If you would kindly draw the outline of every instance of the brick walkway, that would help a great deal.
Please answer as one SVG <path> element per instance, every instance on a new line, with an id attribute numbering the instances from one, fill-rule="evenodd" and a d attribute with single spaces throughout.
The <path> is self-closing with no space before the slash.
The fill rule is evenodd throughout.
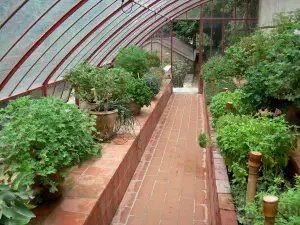
<path id="1" fill-rule="evenodd" d="M 200 148 L 197 143 L 197 135 L 204 130 L 203 99 L 201 95 L 193 94 L 173 94 L 156 128 L 149 144 L 136 171 L 119 208 L 113 220 L 112 225 L 206 225 L 210 224 L 209 201 L 208 203 L 207 158 L 205 149 Z"/>

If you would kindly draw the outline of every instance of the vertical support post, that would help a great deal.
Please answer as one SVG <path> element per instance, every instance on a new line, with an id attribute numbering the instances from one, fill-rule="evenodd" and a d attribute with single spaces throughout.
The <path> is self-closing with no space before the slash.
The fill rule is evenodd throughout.
<path id="1" fill-rule="evenodd" d="M 173 82 L 173 21 L 171 21 L 171 28 L 170 33 L 171 49 L 170 56 L 171 72 L 171 77 Z"/>
<path id="2" fill-rule="evenodd" d="M 213 45 L 213 41 L 212 43 L 213 37 L 213 28 L 214 24 L 213 19 L 211 19 L 210 24 L 211 28 L 210 35 L 210 57 L 212 57 Z M 211 0 L 211 18 L 213 18 L 214 2 L 215 1 Z"/>
<path id="3" fill-rule="evenodd" d="M 225 50 L 224 46 L 225 32 L 225 26 L 224 21 L 225 13 L 224 9 L 225 11 L 225 0 L 222 0 L 222 18 L 223 16 L 222 25 L 222 55 L 224 55 L 224 48 Z"/>
<path id="4" fill-rule="evenodd" d="M 203 50 L 203 19 L 202 21 L 203 16 L 202 3 L 200 6 L 200 11 L 199 28 L 199 66 L 198 83 L 198 93 L 203 94 L 203 87 L 202 70 L 202 66 L 203 58 L 202 54 Z"/>
<path id="5" fill-rule="evenodd" d="M 259 152 L 251 152 L 249 156 L 249 162 L 248 160 L 249 168 L 248 182 L 247 191 L 247 202 L 254 201 L 255 199 L 256 190 L 258 175 L 261 164 L 261 162 L 262 154 Z"/>
<path id="6" fill-rule="evenodd" d="M 249 2 L 250 1 L 246 0 L 246 31 L 248 34 L 249 30 L 249 19 L 248 21 L 249 17 L 248 9 L 249 7 Z"/>
<path id="7" fill-rule="evenodd" d="M 42 96 L 45 97 L 47 96 L 47 85 L 43 85 L 42 90 Z"/>
<path id="8" fill-rule="evenodd" d="M 78 98 L 76 96 L 75 98 L 75 103 L 78 107 L 79 106 L 79 102 L 80 103 Z M 75 89 L 75 94 L 79 93 L 78 92 L 78 89 L 76 87 Z"/>
<path id="9" fill-rule="evenodd" d="M 235 34 L 237 31 L 237 21 L 236 20 L 237 16 L 236 5 L 236 1 L 238 0 L 234 0 L 234 20 L 235 18 L 234 22 L 234 26 Z"/>
<path id="10" fill-rule="evenodd" d="M 227 102 L 226 105 L 226 110 L 228 114 L 232 112 L 232 108 L 233 104 L 232 102 Z"/>
<path id="11" fill-rule="evenodd" d="M 274 196 L 265 196 L 263 199 L 263 213 L 265 217 L 265 225 L 274 225 L 275 223 L 275 217 L 277 216 L 278 206 L 278 197 Z"/>
<path id="12" fill-rule="evenodd" d="M 152 39 L 152 35 L 150 38 L 150 49 L 152 53 L 153 50 Z"/>
<path id="13" fill-rule="evenodd" d="M 163 42 L 162 37 L 163 39 L 162 35 L 163 37 L 163 30 L 161 30 L 160 35 L 160 55 L 161 63 L 163 63 L 163 51 L 162 50 L 163 46 Z"/>

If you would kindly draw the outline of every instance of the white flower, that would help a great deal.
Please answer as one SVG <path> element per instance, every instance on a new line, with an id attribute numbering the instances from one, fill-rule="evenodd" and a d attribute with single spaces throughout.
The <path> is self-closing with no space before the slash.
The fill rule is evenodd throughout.
<path id="1" fill-rule="evenodd" d="M 300 35 L 300 30 L 296 29 L 294 32 L 295 35 Z"/>
<path id="2" fill-rule="evenodd" d="M 68 113 L 72 110 L 69 109 L 65 109 L 65 112 Z"/>

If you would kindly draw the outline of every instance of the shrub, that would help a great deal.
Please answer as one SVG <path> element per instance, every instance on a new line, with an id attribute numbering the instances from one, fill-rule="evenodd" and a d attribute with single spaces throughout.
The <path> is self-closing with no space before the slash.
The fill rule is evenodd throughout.
<path id="1" fill-rule="evenodd" d="M 3 128 L 0 133 L 1 138 L 0 141 L 1 148 L 0 155 L 7 158 L 7 163 L 13 172 L 21 171 L 25 167 L 30 167 L 34 177 L 40 176 L 43 186 L 51 185 L 50 191 L 55 192 L 58 183 L 64 180 L 68 173 L 69 168 L 73 166 L 80 165 L 86 160 L 101 154 L 101 146 L 95 144 L 93 137 L 91 133 L 95 130 L 95 118 L 79 111 L 76 105 L 65 104 L 63 100 L 50 97 L 43 98 L 39 100 L 30 100 L 28 96 L 9 102 L 8 106 L 0 111 Z M 62 176 L 60 181 L 54 182 L 50 179 L 49 175 L 57 173 L 58 171 Z M 34 180 L 30 179 L 27 184 L 32 184 Z"/>
<path id="2" fill-rule="evenodd" d="M 148 72 L 149 73 L 144 74 L 142 79 L 150 89 L 152 91 L 153 95 L 153 97 L 157 95 L 159 93 L 160 89 L 160 81 L 157 76 L 152 73 Z"/>
<path id="3" fill-rule="evenodd" d="M 146 56 L 148 61 L 148 64 L 150 68 L 155 67 L 160 67 L 160 59 L 156 53 L 152 53 L 152 52 L 145 51 Z"/>
<path id="4" fill-rule="evenodd" d="M 148 54 L 143 50 L 136 46 L 132 45 L 131 45 L 127 48 L 125 48 L 119 51 L 118 56 L 117 54 L 116 60 L 114 64 L 116 68 L 122 68 L 131 73 L 136 77 L 138 77 L 143 73 L 148 72 L 150 68 L 148 60 Z"/>
<path id="5" fill-rule="evenodd" d="M 142 107 L 145 106 L 149 106 L 151 103 L 151 101 L 153 94 L 149 87 L 147 85 L 142 79 L 138 79 L 132 78 L 133 79 L 129 79 L 126 84 L 126 94 L 139 105 Z"/>
<path id="6" fill-rule="evenodd" d="M 296 127 L 289 127 L 282 116 L 271 119 L 264 117 L 255 118 L 248 116 L 241 116 L 227 115 L 220 118 L 219 119 L 216 125 L 216 132 L 217 140 L 221 150 L 221 154 L 224 156 L 226 163 L 231 170 L 232 163 L 238 163 L 242 168 L 246 168 L 248 160 L 249 154 L 252 151 L 258 151 L 262 153 L 263 157 L 263 171 L 265 175 L 269 171 L 276 175 L 280 174 L 287 164 L 292 151 L 296 148 L 297 136 L 296 132 L 292 132 L 290 131 Z"/>
<path id="7" fill-rule="evenodd" d="M 242 94 L 240 90 L 233 91 L 235 92 L 228 91 L 220 93 L 214 96 L 210 105 L 210 112 L 212 113 L 213 119 L 213 124 L 215 124 L 218 119 L 222 116 L 227 114 L 226 107 L 226 103 L 228 102 L 232 102 L 233 104 L 232 109 L 232 113 L 235 115 L 245 115 L 253 113 L 253 110 L 251 106 L 243 101 L 242 100 Z"/>
<path id="8" fill-rule="evenodd" d="M 190 69 L 190 67 L 187 61 L 188 60 L 174 60 L 173 69 L 172 67 L 173 73 L 172 72 L 173 77 L 172 79 L 174 87 L 183 87 L 184 81 L 184 80 Z"/>
<path id="9" fill-rule="evenodd" d="M 206 147 L 209 143 L 210 141 L 208 135 L 205 133 L 201 133 L 198 137 L 198 143 L 200 147 L 205 148 L 206 148 Z"/>

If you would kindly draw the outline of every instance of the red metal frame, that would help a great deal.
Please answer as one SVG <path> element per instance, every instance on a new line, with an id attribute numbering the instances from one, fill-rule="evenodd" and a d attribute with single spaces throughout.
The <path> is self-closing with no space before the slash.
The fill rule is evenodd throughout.
<path id="1" fill-rule="evenodd" d="M 170 44 L 171 46 L 170 53 L 170 57 L 171 73 L 171 78 L 173 82 L 173 35 L 174 37 L 173 32 L 173 22 L 171 22 L 170 37 L 171 44 Z"/>
<path id="2" fill-rule="evenodd" d="M 23 56 L 13 68 L 6 76 L 0 85 L 0 92 L 15 73 L 23 64 L 35 50 L 36 49 L 42 44 L 45 39 L 49 36 L 67 19 L 83 5 L 89 0 L 81 0 L 81 1 L 77 3 L 64 15 L 49 28 L 31 47 Z"/>
<path id="3" fill-rule="evenodd" d="M 99 4 L 103 1 L 101 0 L 100 0 L 78 18 L 61 34 L 57 37 L 53 43 L 49 46 L 48 47 L 38 59 L 33 63 L 29 69 L 22 77 L 15 87 L 11 92 L 9 95 L 12 95 L 15 90 L 19 85 L 22 81 L 32 69 L 38 62 L 49 50 L 52 47 L 59 41 L 61 37 L 65 34 L 80 20 L 85 16 Z M 43 68 L 31 83 L 27 89 L 28 90 L 34 83 L 37 79 L 48 66 L 54 59 L 64 48 L 66 46 L 86 27 L 87 26 L 104 11 L 116 1 L 112 2 L 112 3 L 99 13 L 83 27 L 77 31 L 78 32 L 64 44 L 60 49 L 50 60 Z"/>
<path id="4" fill-rule="evenodd" d="M 98 66 L 102 66 L 101 65 L 104 61 L 114 50 L 119 45 L 125 40 L 129 38 L 128 37 L 143 25 L 144 25 L 144 22 L 142 22 L 137 26 L 136 25 L 135 29 L 129 32 L 128 35 L 124 36 L 109 52 L 104 56 L 98 64 Z M 174 8 L 173 11 L 181 7 L 187 3 L 185 2 L 183 2 L 183 3 Z M 198 5 L 201 3 L 197 2 L 195 3 L 194 3 L 190 6 L 189 6 L 182 10 L 186 10 L 186 9 L 197 4 Z M 156 21 L 155 21 L 150 25 L 147 27 L 152 27 L 152 25 L 156 23 L 159 20 L 164 18 L 160 18 Z M 144 21 L 150 20 L 154 17 L 152 15 L 150 18 L 146 18 Z M 152 37 L 150 37 L 151 43 L 151 53 L 152 51 Z M 167 14 L 172 13 L 172 9 L 171 11 L 168 11 Z M 155 27 L 158 29 L 161 27 Z M 174 15 L 171 17 L 174 18 Z M 141 33 L 137 34 L 140 35 L 141 35 Z M 202 1 L 201 4 L 203 4 Z M 161 11 L 160 9 L 159 13 Z M 137 36 L 138 35 L 134 36 L 137 37 Z M 176 1 L 172 2 L 173 3 Z M 126 47 L 129 45 L 125 46 Z"/>
<path id="5" fill-rule="evenodd" d="M 68 53 L 56 66 L 47 77 L 43 83 L 43 85 L 47 85 L 49 81 L 54 74 L 59 68 L 69 57 L 84 41 L 88 39 L 89 35 L 90 36 L 104 24 L 111 18 L 115 15 L 125 7 L 131 3 L 132 2 L 128 1 L 125 3 L 117 9 L 107 17 L 101 22 L 95 26 L 92 30 L 81 39 Z"/>
<path id="6" fill-rule="evenodd" d="M 8 16 L 0 25 L 0 29 L 16 14 L 24 5 L 28 3 L 29 0 L 24 0 L 20 3 L 21 4 L 17 6 Z"/>
<path id="7" fill-rule="evenodd" d="M 210 41 L 210 57 L 212 57 L 212 46 L 213 34 L 214 22 L 215 21 L 211 20 L 211 26 Z M 211 6 L 211 18 L 213 18 L 214 3 L 213 0 L 210 2 L 212 3 Z M 199 39 L 200 41 L 200 36 Z"/>
<path id="8" fill-rule="evenodd" d="M 200 11 L 199 28 L 199 56 L 198 58 L 199 62 L 199 66 L 198 83 L 198 93 L 202 94 L 203 92 L 203 85 L 202 74 L 202 70 L 203 50 L 203 22 L 202 18 L 203 14 L 203 9 L 201 4 L 200 6 Z"/>
<path id="9" fill-rule="evenodd" d="M 33 27 L 50 11 L 54 6 L 58 4 L 61 0 L 56 0 L 48 9 L 33 22 L 23 33 L 14 43 L 3 55 L 0 59 L 1 62 L 7 55 L 16 45 L 32 28 Z M 1 25 L 0 28 L 1 30 Z"/>

